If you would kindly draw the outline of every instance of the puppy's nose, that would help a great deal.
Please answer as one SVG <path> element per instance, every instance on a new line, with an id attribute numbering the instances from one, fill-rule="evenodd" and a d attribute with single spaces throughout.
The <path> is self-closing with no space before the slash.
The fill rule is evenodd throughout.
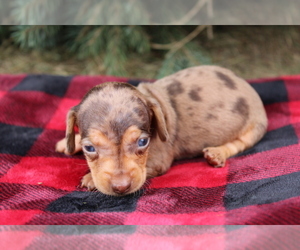
<path id="1" fill-rule="evenodd" d="M 112 184 L 112 189 L 115 193 L 119 194 L 123 194 L 127 192 L 127 190 L 128 192 L 131 186 L 131 183 L 124 183 L 122 184 Z"/>

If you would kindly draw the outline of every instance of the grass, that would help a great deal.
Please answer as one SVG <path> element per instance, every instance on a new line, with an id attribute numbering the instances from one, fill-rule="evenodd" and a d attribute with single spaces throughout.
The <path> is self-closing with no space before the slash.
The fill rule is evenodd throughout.
<path id="1" fill-rule="evenodd" d="M 212 63 L 218 65 L 231 69 L 241 76 L 247 79 L 251 79 L 265 77 L 272 77 L 281 75 L 300 74 L 300 26 L 215 26 L 213 40 L 207 37 L 206 32 L 203 32 L 193 40 L 199 43 L 212 59 Z M 94 75 L 105 74 L 105 70 L 101 62 L 101 58 L 80 60 L 65 52 L 63 48 L 59 48 L 55 50 L 43 52 L 37 51 L 21 51 L 7 41 L 0 46 L 0 74 L 40 73 L 62 75 Z M 128 73 L 127 76 L 134 78 L 155 78 L 162 64 L 163 58 L 162 54 L 157 51 L 153 52 L 142 57 L 132 54 L 129 58 L 125 66 Z"/>

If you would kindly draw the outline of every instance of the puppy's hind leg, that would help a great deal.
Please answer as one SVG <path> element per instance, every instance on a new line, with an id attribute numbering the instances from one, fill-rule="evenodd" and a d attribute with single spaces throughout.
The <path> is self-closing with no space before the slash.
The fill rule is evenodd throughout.
<path id="1" fill-rule="evenodd" d="M 68 153 L 67 146 L 67 139 L 65 138 L 63 139 L 58 142 L 57 143 L 55 148 L 56 152 L 63 153 L 67 155 L 71 155 Z M 73 154 L 74 154 L 81 151 L 82 150 L 81 143 L 80 145 L 81 138 L 79 134 L 76 134 L 75 137 L 75 150 Z"/>
<path id="2" fill-rule="evenodd" d="M 262 138 L 266 131 L 266 124 L 258 124 L 249 128 L 246 132 L 236 139 L 223 145 L 215 147 L 208 147 L 203 149 L 204 156 L 209 164 L 215 167 L 225 167 L 226 159 L 239 153 L 253 146 Z"/>

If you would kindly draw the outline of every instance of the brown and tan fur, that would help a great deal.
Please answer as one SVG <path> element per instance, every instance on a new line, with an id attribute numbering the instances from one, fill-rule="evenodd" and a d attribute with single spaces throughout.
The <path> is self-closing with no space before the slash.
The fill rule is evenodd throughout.
<path id="1" fill-rule="evenodd" d="M 95 188 L 104 193 L 112 195 L 122 195 L 134 192 L 144 185 L 146 178 L 154 177 L 165 173 L 170 167 L 174 159 L 192 157 L 203 154 L 209 164 L 215 167 L 221 167 L 225 166 L 226 159 L 251 147 L 261 139 L 266 132 L 267 124 L 267 118 L 262 102 L 257 94 L 249 84 L 229 70 L 215 66 L 200 66 L 183 70 L 152 83 L 141 83 L 137 88 L 125 83 L 106 83 L 97 86 L 87 93 L 79 105 L 73 108 L 68 112 L 66 138 L 57 143 L 56 150 L 68 154 L 73 154 L 83 149 L 91 172 L 82 178 L 82 186 L 87 186 L 90 190 Z M 150 137 L 150 143 L 146 148 L 140 149 L 137 144 L 138 139 Z M 95 152 L 87 152 L 84 146 L 91 146 L 95 147 Z M 74 126 L 78 126 L 80 135 L 75 135 Z"/>

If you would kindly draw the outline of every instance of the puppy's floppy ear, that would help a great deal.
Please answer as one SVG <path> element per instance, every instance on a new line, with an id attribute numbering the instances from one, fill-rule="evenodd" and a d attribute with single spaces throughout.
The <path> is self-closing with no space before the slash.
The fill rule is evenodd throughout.
<path id="1" fill-rule="evenodd" d="M 68 111 L 67 118 L 66 125 L 67 123 L 66 130 L 66 134 L 67 152 L 69 154 L 73 154 L 75 150 L 75 128 L 77 116 L 78 106 L 76 106 L 72 108 Z"/>
<path id="2" fill-rule="evenodd" d="M 167 129 L 165 118 L 160 105 L 155 99 L 149 98 L 148 101 L 148 105 L 150 109 L 153 112 L 153 116 L 152 120 L 154 125 L 154 127 L 156 127 L 157 132 L 161 140 L 164 141 L 168 140 L 169 136 Z"/>

